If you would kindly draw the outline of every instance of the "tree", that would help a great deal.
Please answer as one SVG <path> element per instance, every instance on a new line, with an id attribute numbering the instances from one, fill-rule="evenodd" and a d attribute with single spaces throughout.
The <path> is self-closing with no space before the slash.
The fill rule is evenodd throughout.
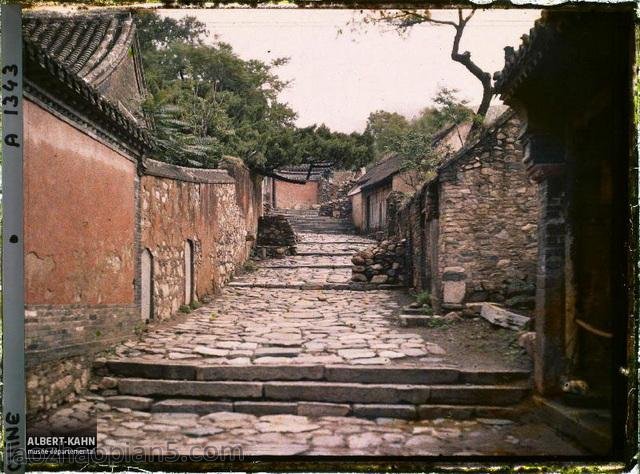
<path id="1" fill-rule="evenodd" d="M 483 91 L 481 102 L 476 112 L 477 117 L 474 121 L 473 128 L 477 128 L 482 122 L 488 111 L 493 93 L 491 75 L 478 66 L 472 59 L 469 51 L 460 52 L 460 43 L 466 26 L 475 13 L 475 9 L 465 16 L 462 9 L 458 8 L 457 21 L 441 20 L 432 18 L 430 10 L 418 10 L 380 11 L 377 16 L 373 15 L 365 17 L 365 23 L 375 22 L 382 22 L 401 32 L 404 32 L 417 25 L 425 23 L 436 25 L 444 25 L 453 27 L 455 31 L 451 52 L 451 59 L 461 64 L 482 83 Z"/>
<path id="2" fill-rule="evenodd" d="M 433 176 L 438 164 L 452 151 L 438 141 L 443 133 L 451 129 L 459 132 L 459 125 L 470 120 L 473 116 L 473 112 L 467 107 L 466 101 L 459 100 L 456 96 L 457 91 L 453 89 L 441 88 L 433 99 L 435 106 L 424 108 L 418 116 L 413 119 L 408 119 L 402 115 L 381 111 L 377 111 L 369 116 L 367 127 L 373 138 L 377 161 L 391 154 L 399 156 L 403 159 L 403 167 L 407 174 L 407 182 L 410 186 L 416 187 Z M 464 141 L 460 135 L 460 142 Z"/>
<path id="3" fill-rule="evenodd" d="M 145 58 L 145 53 L 152 50 L 165 48 L 170 44 L 176 42 L 183 42 L 189 44 L 201 44 L 204 37 L 208 32 L 205 24 L 199 21 L 196 17 L 190 16 L 177 20 L 168 17 L 162 18 L 155 12 L 147 9 L 138 9 L 133 11 L 134 13 L 133 18 L 136 25 L 138 40 L 143 53 L 143 61 Z"/>
<path id="4" fill-rule="evenodd" d="M 145 102 L 145 109 L 153 125 L 157 145 L 156 154 L 159 159 L 173 163 L 189 166 L 216 167 L 223 154 L 241 157 L 248 166 L 264 175 L 273 175 L 275 170 L 283 166 L 313 161 L 330 161 L 339 166 L 360 166 L 370 160 L 372 155 L 368 135 L 335 133 L 323 126 L 299 129 L 295 126 L 296 113 L 286 104 L 279 101 L 278 96 L 288 84 L 277 76 L 274 70 L 287 62 L 287 58 L 279 58 L 268 64 L 257 60 L 244 60 L 237 56 L 230 45 L 220 42 L 205 45 L 203 38 L 207 33 L 205 26 L 194 18 L 178 20 L 167 18 L 162 19 L 154 12 L 143 11 L 137 20 L 146 78 L 151 97 Z"/>
<path id="5" fill-rule="evenodd" d="M 369 114 L 365 131 L 370 134 L 374 142 L 374 151 L 376 159 L 381 158 L 399 135 L 403 134 L 410 126 L 409 122 L 406 117 L 394 112 L 379 110 Z"/>

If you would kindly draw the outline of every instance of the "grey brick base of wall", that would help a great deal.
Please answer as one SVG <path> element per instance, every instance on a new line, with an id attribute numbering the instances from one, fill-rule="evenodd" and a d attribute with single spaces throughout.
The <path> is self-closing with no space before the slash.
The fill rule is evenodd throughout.
<path id="1" fill-rule="evenodd" d="M 88 385 L 90 368 L 96 353 L 107 350 L 118 343 L 135 336 L 136 327 L 143 325 L 136 305 L 27 305 L 25 313 L 25 342 L 27 377 L 27 392 L 28 414 L 31 416 L 41 411 L 50 409 L 63 402 L 71 400 Z"/>

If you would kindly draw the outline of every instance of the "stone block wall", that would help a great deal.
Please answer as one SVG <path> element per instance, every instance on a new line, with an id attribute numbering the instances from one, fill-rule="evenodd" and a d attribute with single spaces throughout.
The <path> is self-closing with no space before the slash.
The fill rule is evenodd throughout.
<path id="1" fill-rule="evenodd" d="M 236 180 L 225 170 L 196 170 L 150 161 L 146 163 L 144 175 L 141 179 L 141 247 L 151 253 L 153 265 L 153 319 L 169 319 L 187 300 L 185 291 L 187 245 L 191 246 L 193 264 L 192 271 L 193 297 L 197 300 L 218 290 L 231 278 L 236 268 L 248 258 L 256 230 L 254 219 L 261 206 L 260 199 L 259 182 L 235 164 Z"/>
<path id="2" fill-rule="evenodd" d="M 323 178 L 319 182 L 319 200 L 320 204 L 319 215 L 323 216 L 339 218 L 351 218 L 352 212 L 352 204 L 351 200 L 348 196 L 348 192 L 356 185 L 355 173 L 351 172 L 335 172 L 331 181 Z"/>
<path id="3" fill-rule="evenodd" d="M 415 288 L 430 292 L 439 302 L 454 305 L 472 301 L 496 301 L 517 308 L 532 308 L 534 303 L 537 250 L 537 226 L 539 207 L 536 185 L 528 180 L 522 163 L 523 151 L 517 140 L 520 124 L 511 111 L 507 112 L 488 130 L 469 144 L 441 166 L 435 179 L 425 184 L 412 196 L 403 200 L 392 194 L 389 199 L 387 221 L 389 235 L 408 240 L 407 266 L 409 279 Z"/>
<path id="4" fill-rule="evenodd" d="M 404 283 L 406 240 L 403 239 L 384 240 L 377 245 L 360 251 L 352 257 L 352 281 L 359 282 L 377 284 L 391 284 Z"/>
<path id="5" fill-rule="evenodd" d="M 282 258 L 282 257 L 296 254 L 297 237 L 288 219 L 283 215 L 267 215 L 259 218 L 257 244 L 254 250 L 254 258 L 258 259 L 273 258 Z"/>
<path id="6" fill-rule="evenodd" d="M 441 281 L 447 267 L 460 267 L 465 271 L 466 300 L 475 301 L 488 300 L 502 302 L 518 296 L 518 300 L 511 300 L 509 306 L 521 306 L 526 303 L 525 294 L 529 297 L 528 303 L 532 308 L 534 300 L 537 253 L 537 233 L 538 211 L 537 186 L 528 180 L 522 161 L 523 151 L 517 139 L 521 123 L 510 114 L 510 118 L 489 130 L 479 142 L 465 151 L 455 162 L 441 170 L 439 176 L 439 213 L 438 276 Z"/>

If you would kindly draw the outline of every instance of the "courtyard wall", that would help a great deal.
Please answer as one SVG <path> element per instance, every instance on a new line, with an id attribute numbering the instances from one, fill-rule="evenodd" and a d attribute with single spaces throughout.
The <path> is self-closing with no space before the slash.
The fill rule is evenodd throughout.
<path id="1" fill-rule="evenodd" d="M 318 181 L 308 181 L 303 184 L 292 183 L 280 180 L 276 180 L 274 184 L 275 203 L 275 207 L 279 209 L 311 209 L 314 205 L 318 204 Z"/>
<path id="2" fill-rule="evenodd" d="M 248 257 L 255 240 L 258 218 L 261 213 L 261 182 L 237 159 L 226 158 L 225 169 L 207 170 L 186 168 L 145 160 L 86 126 L 35 100 L 25 100 L 25 163 L 24 176 L 25 198 L 25 342 L 29 416 L 72 400 L 89 384 L 90 369 L 97 354 L 139 334 L 147 319 L 158 320 L 171 318 L 186 300 L 186 287 L 192 287 L 191 299 L 200 299 L 219 290 Z M 143 254 L 147 250 L 151 255 L 151 304 L 144 304 Z M 186 242 L 190 245 L 193 262 L 189 279 L 185 271 Z"/>
<path id="3" fill-rule="evenodd" d="M 30 408 L 44 407 L 74 393 L 76 381 L 88 380 L 87 355 L 109 347 L 130 335 L 139 319 L 135 295 L 135 276 L 136 162 L 134 158 L 83 131 L 36 103 L 25 99 L 24 212 L 26 361 L 28 373 L 28 397 Z"/>
<path id="4" fill-rule="evenodd" d="M 233 165 L 237 180 L 226 170 L 196 170 L 148 160 L 141 181 L 141 250 L 148 249 L 152 256 L 153 266 L 153 298 L 151 319 L 168 319 L 182 306 L 218 291 L 232 276 L 237 267 L 247 259 L 254 240 L 260 206 L 260 195 L 259 186 L 246 169 Z M 186 259 L 191 252 L 192 261 L 192 294 L 185 294 Z"/>

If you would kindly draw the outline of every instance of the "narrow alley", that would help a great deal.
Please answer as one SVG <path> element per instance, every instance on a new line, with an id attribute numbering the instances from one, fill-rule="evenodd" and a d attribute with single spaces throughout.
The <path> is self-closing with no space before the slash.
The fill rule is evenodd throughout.
<path id="1" fill-rule="evenodd" d="M 397 318 L 411 300 L 405 289 L 394 287 L 379 289 L 350 283 L 350 255 L 374 242 L 352 234 L 348 224 L 335 219 L 317 217 L 307 212 L 289 216 L 300 239 L 297 256 L 263 261 L 225 287 L 220 295 L 181 319 L 153 328 L 139 340 L 117 346 L 112 356 L 96 361 L 94 394 L 81 397 L 75 405 L 52 413 L 48 423 L 74 423 L 97 411 L 99 444 L 107 450 L 164 449 L 171 443 L 182 454 L 202 454 L 205 450 L 241 447 L 244 455 L 274 454 L 485 455 L 579 454 L 583 451 L 526 412 L 528 405 L 522 402 L 530 392 L 529 367 L 521 356 L 507 359 L 499 346 L 501 331 L 476 318 L 452 323 L 450 328 L 403 328 Z M 488 331 L 465 347 L 462 332 L 474 332 Z"/>

